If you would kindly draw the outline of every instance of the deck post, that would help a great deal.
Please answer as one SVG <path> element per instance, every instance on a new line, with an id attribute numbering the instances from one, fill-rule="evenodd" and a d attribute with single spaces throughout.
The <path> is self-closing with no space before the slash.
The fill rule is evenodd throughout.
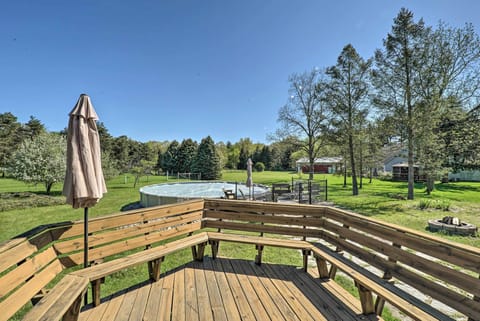
<path id="1" fill-rule="evenodd" d="M 255 264 L 260 265 L 261 265 L 262 258 L 262 254 L 264 246 L 262 245 L 256 245 L 256 248 L 258 252 L 255 258 Z"/>
<path id="2" fill-rule="evenodd" d="M 64 321 L 77 321 L 79 317 L 80 310 L 82 305 L 82 301 L 83 297 L 86 292 L 87 288 L 85 288 L 85 289 L 73 303 L 64 315 L 62 319 Z"/>
<path id="3" fill-rule="evenodd" d="M 319 278 L 324 279 L 325 279 L 329 278 L 329 273 L 328 268 L 326 262 L 327 261 L 319 256 L 315 255 L 316 262 L 319 275 Z"/>
<path id="4" fill-rule="evenodd" d="M 164 260 L 164 257 L 160 257 L 160 258 L 148 262 L 149 276 L 151 280 L 155 281 L 155 282 L 159 280 L 161 272 L 161 264 Z"/>
<path id="5" fill-rule="evenodd" d="M 192 255 L 194 260 L 199 261 L 203 261 L 203 259 L 205 247 L 207 244 L 207 242 L 204 242 L 197 245 L 196 247 L 195 245 L 191 247 L 192 251 Z"/>
<path id="6" fill-rule="evenodd" d="M 372 292 L 359 283 L 355 282 L 359 292 L 360 300 L 363 314 L 370 314 L 375 312 L 375 305 L 374 307 Z"/>
<path id="7" fill-rule="evenodd" d="M 102 281 L 102 279 L 98 279 L 91 282 L 92 288 L 92 302 L 94 307 L 100 305 L 100 289 Z"/>
<path id="8" fill-rule="evenodd" d="M 303 269 L 306 273 L 308 269 L 308 257 L 311 253 L 311 251 L 309 250 L 304 250 L 306 249 L 302 250 L 303 258 Z"/>
<path id="9" fill-rule="evenodd" d="M 211 246 L 212 254 L 212 258 L 215 259 L 216 259 L 218 252 L 219 245 L 219 241 L 215 240 L 209 240 L 209 242 Z"/>

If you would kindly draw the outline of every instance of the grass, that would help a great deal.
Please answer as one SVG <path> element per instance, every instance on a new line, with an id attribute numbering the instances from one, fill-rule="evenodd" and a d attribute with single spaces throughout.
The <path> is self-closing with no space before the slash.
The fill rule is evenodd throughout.
<path id="1" fill-rule="evenodd" d="M 458 217 L 462 220 L 480 226 L 480 183 L 455 182 L 455 183 L 437 184 L 431 195 L 426 195 L 424 185 L 415 184 L 415 200 L 406 200 L 408 185 L 404 182 L 396 182 L 377 180 L 370 182 L 365 178 L 359 196 L 351 196 L 351 186 L 343 187 L 343 177 L 334 175 L 315 175 L 316 180 L 328 179 L 328 200 L 340 207 L 367 216 L 425 232 L 428 219 L 439 218 L 447 215 Z M 74 209 L 64 203 L 64 198 L 61 194 L 62 184 L 54 185 L 50 196 L 44 195 L 43 186 L 34 186 L 6 178 L 0 178 L 0 243 L 39 225 L 64 221 L 75 221 L 83 218 L 83 209 Z M 119 212 L 126 207 L 139 201 L 139 188 L 146 185 L 167 182 L 166 177 L 158 176 L 142 177 L 134 189 L 133 185 L 134 179 L 132 175 L 123 175 L 107 182 L 108 192 L 96 206 L 90 209 L 88 217 L 95 217 Z M 141 266 L 109 276 L 101 292 L 106 295 L 146 280 L 147 273 L 144 266 Z M 289 172 L 267 172 L 253 172 L 254 183 L 269 185 L 273 183 L 289 182 L 293 179 L 307 178 L 307 176 Z M 301 257 L 285 249 L 266 248 L 263 260 L 282 264 L 301 265 Z M 252 259 L 255 255 L 255 251 L 252 247 L 226 244 L 222 245 L 221 254 L 228 257 Z M 169 270 L 189 261 L 191 257 L 189 251 L 182 251 L 167 258 L 162 265 L 162 271 Z M 438 233 L 437 236 L 480 248 L 480 238 L 449 235 Z M 246 178 L 246 171 L 237 170 L 233 171 L 224 171 L 222 180 L 244 182 Z M 387 319 L 394 320 L 390 315 Z"/>

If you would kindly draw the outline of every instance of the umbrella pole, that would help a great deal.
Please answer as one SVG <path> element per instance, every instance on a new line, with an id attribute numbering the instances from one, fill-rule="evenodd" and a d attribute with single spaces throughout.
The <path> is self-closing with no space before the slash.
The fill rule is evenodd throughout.
<path id="1" fill-rule="evenodd" d="M 87 268 L 88 266 L 88 207 L 85 207 L 84 210 L 84 268 Z M 86 306 L 88 303 L 88 291 L 86 291 L 85 293 L 84 300 Z"/>

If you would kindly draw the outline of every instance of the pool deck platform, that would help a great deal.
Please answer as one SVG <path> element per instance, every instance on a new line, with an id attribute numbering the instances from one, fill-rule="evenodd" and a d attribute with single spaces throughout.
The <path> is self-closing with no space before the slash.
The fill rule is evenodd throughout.
<path id="1" fill-rule="evenodd" d="M 158 320 L 187 321 L 218 320 L 310 320 L 314 321 L 329 320 L 383 320 L 375 315 L 363 315 L 358 300 L 331 280 L 320 280 L 314 269 L 305 272 L 296 266 L 263 263 L 259 266 L 250 261 L 218 257 L 214 260 L 206 256 L 202 262 L 194 261 L 165 273 L 158 282 L 147 281 L 104 298 L 99 306 L 95 307 L 88 305 L 81 312 L 79 321 L 136 320 L 154 321 Z"/>

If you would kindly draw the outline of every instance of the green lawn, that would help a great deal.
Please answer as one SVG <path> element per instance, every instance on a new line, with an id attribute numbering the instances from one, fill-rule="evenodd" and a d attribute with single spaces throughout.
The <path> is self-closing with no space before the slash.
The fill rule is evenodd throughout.
<path id="1" fill-rule="evenodd" d="M 324 175 L 320 174 L 315 176 L 316 180 L 328 179 L 328 197 L 335 205 L 358 213 L 425 232 L 426 221 L 431 218 L 440 218 L 447 215 L 457 216 L 463 220 L 480 226 L 480 183 L 463 182 L 442 184 L 438 183 L 436 188 L 430 196 L 425 195 L 423 184 L 417 184 L 415 190 L 415 200 L 411 201 L 404 200 L 407 192 L 407 184 L 403 182 L 395 182 L 375 180 L 370 184 L 368 179 L 364 179 L 363 187 L 358 196 L 351 196 L 351 186 L 343 187 L 343 177 L 335 175 Z M 1 206 L 13 201 L 27 203 L 27 208 L 22 208 L 0 211 L 0 242 L 10 238 L 32 228 L 42 224 L 66 221 L 78 220 L 83 218 L 83 209 L 75 210 L 63 203 L 63 198 L 61 194 L 61 184 L 54 185 L 51 198 L 54 205 L 34 207 L 43 204 L 43 186 L 34 186 L 3 177 L 0 181 L 0 195 L 15 192 L 30 192 L 34 197 L 21 199 L 22 195 L 8 198 L 0 198 Z M 89 216 L 94 217 L 119 212 L 126 206 L 139 200 L 139 188 L 146 185 L 167 182 L 166 177 L 158 176 L 142 177 L 136 188 L 133 187 L 134 178 L 130 175 L 123 175 L 107 182 L 108 193 L 104 197 L 96 206 L 90 209 Z M 253 172 L 254 183 L 270 185 L 276 182 L 291 182 L 292 178 L 296 179 L 301 178 L 306 179 L 307 175 L 300 176 L 296 173 L 266 171 L 261 173 Z M 246 178 L 246 171 L 236 170 L 234 171 L 224 171 L 222 180 L 244 182 Z M 420 210 L 419 206 L 421 201 L 428 199 L 450 208 L 448 212 L 437 209 Z M 439 235 L 452 240 L 476 246 L 480 246 L 479 238 Z M 172 182 L 177 180 L 168 180 Z"/>

